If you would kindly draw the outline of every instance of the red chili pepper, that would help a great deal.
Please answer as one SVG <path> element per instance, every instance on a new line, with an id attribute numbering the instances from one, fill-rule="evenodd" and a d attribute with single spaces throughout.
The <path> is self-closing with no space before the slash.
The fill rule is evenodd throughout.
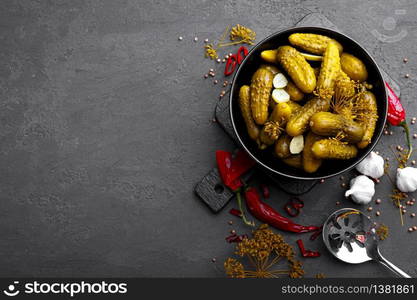
<path id="1" fill-rule="evenodd" d="M 242 219 L 246 225 L 254 226 L 254 223 L 246 219 L 243 209 L 240 188 L 244 185 L 240 177 L 254 166 L 255 162 L 249 157 L 247 153 L 242 150 L 238 151 L 234 159 L 232 159 L 232 153 L 225 151 L 218 150 L 220 151 L 216 151 L 216 158 L 218 169 L 224 185 L 228 187 L 234 192 L 235 192 Z"/>
<path id="2" fill-rule="evenodd" d="M 268 186 L 264 184 L 261 184 L 260 187 L 264 199 L 268 199 L 270 196 L 270 192 Z"/>
<path id="3" fill-rule="evenodd" d="M 296 241 L 299 247 L 301 253 L 303 257 L 319 257 L 320 255 L 320 253 L 318 251 L 306 250 L 304 246 L 303 241 L 300 239 Z"/>
<path id="4" fill-rule="evenodd" d="M 254 217 L 274 227 L 282 230 L 287 231 L 298 233 L 310 232 L 315 231 L 320 229 L 316 226 L 305 226 L 297 224 L 286 218 L 281 215 L 271 207 L 265 203 L 260 200 L 260 196 L 255 188 L 252 187 L 246 190 L 245 195 L 247 207 Z"/>
<path id="5" fill-rule="evenodd" d="M 242 46 L 238 49 L 237 54 L 237 63 L 240 65 L 246 56 L 247 56 L 248 52 L 247 48 L 244 46 Z"/>
<path id="6" fill-rule="evenodd" d="M 232 54 L 233 55 L 230 55 L 227 61 L 224 73 L 225 77 L 226 76 L 232 75 L 235 70 L 237 65 L 237 59 L 236 55 Z"/>
<path id="7" fill-rule="evenodd" d="M 284 207 L 284 208 L 289 215 L 293 217 L 298 216 L 301 210 L 304 206 L 304 201 L 297 197 L 292 197 L 287 203 Z"/>
<path id="8" fill-rule="evenodd" d="M 242 215 L 241 211 L 237 209 L 233 208 L 229 210 L 229 212 L 230 214 L 235 216 L 237 217 L 241 217 Z"/>
<path id="9" fill-rule="evenodd" d="M 229 75 L 233 74 L 238 64 L 239 66 L 247 55 L 248 54 L 248 50 L 245 46 L 241 46 L 238 50 L 236 54 L 234 54 L 230 55 L 227 61 L 224 73 L 225 76 L 229 76 Z"/>
<path id="10" fill-rule="evenodd" d="M 236 154 L 234 159 L 232 158 L 232 154 L 226 151 L 218 150 L 216 153 L 216 160 L 220 175 L 224 184 L 228 187 L 233 191 L 235 191 L 240 188 L 243 184 L 241 181 L 240 177 L 252 168 L 255 164 L 254 160 L 252 160 L 246 152 L 240 149 Z"/>
<path id="11" fill-rule="evenodd" d="M 404 122 L 406 117 L 406 113 L 398 97 L 387 82 L 385 82 L 388 94 L 388 120 L 390 124 L 394 126 L 398 126 L 403 122 Z"/>
<path id="12" fill-rule="evenodd" d="M 410 133 L 408 125 L 406 121 L 406 113 L 404 108 L 401 103 L 399 97 L 395 93 L 387 82 L 384 83 L 387 89 L 388 95 L 388 121 L 391 125 L 396 126 L 400 126 L 404 128 L 406 134 L 406 138 L 409 150 L 407 156 L 407 160 L 411 155 L 413 149 L 410 137 Z"/>
<path id="13" fill-rule="evenodd" d="M 234 234 L 233 234 L 225 238 L 227 242 L 232 243 L 238 243 L 242 241 L 244 241 L 242 240 L 249 237 L 246 234 L 242 235 L 237 235 L 236 233 Z"/>
<path id="14" fill-rule="evenodd" d="M 322 232 L 322 230 L 323 226 L 320 226 L 320 229 L 315 232 L 310 236 L 310 240 L 315 240 Z"/>

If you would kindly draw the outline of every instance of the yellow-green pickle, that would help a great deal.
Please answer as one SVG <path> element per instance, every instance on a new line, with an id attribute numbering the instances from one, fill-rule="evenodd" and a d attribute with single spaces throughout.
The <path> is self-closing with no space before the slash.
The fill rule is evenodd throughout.
<path id="1" fill-rule="evenodd" d="M 358 151 L 355 145 L 351 145 L 336 139 L 331 138 L 329 139 L 325 139 L 317 141 L 313 144 L 312 151 L 313 155 L 317 158 L 322 159 L 337 159 L 344 160 L 353 158 L 357 156 Z"/>
<path id="2" fill-rule="evenodd" d="M 268 110 L 270 95 L 272 89 L 274 76 L 272 72 L 266 69 L 261 67 L 256 71 L 252 77 L 250 89 L 251 103 L 251 109 L 253 118 L 258 125 L 263 125 L 267 121 L 268 117 Z"/>
<path id="3" fill-rule="evenodd" d="M 269 146 L 273 144 L 277 140 L 283 129 L 283 128 L 290 117 L 292 113 L 291 106 L 287 103 L 280 103 L 276 105 L 270 116 L 268 120 L 264 125 L 260 133 L 258 141 L 258 145 L 260 149 L 264 149 Z"/>
<path id="4" fill-rule="evenodd" d="M 334 42 L 329 42 L 323 56 L 323 60 L 321 65 L 320 72 L 318 79 L 316 91 L 318 96 L 325 99 L 330 98 L 333 96 L 336 79 L 339 74 L 341 69 L 340 62 L 339 50 L 337 46 Z"/>
<path id="5" fill-rule="evenodd" d="M 305 172 L 309 173 L 313 173 L 317 171 L 321 165 L 323 160 L 316 157 L 315 157 L 312 151 L 312 148 L 315 142 L 320 140 L 324 138 L 309 131 L 305 138 L 304 148 L 302 153 L 303 159 L 303 168 Z"/>
<path id="6" fill-rule="evenodd" d="M 339 52 L 343 51 L 342 45 L 335 40 L 323 35 L 307 33 L 294 33 L 289 36 L 289 42 L 293 45 L 302 49 L 308 52 L 320 55 L 324 53 L 329 42 L 331 41 L 337 45 Z"/>
<path id="7" fill-rule="evenodd" d="M 368 77 L 368 73 L 365 64 L 358 58 L 350 54 L 346 53 L 342 53 L 341 58 L 340 56 L 341 66 L 342 70 L 353 80 L 361 82 L 365 81 Z"/>
<path id="8" fill-rule="evenodd" d="M 281 72 L 280 71 L 276 66 L 264 64 L 259 68 L 263 68 L 271 72 L 272 72 L 273 75 L 275 75 Z"/>
<path id="9" fill-rule="evenodd" d="M 292 137 L 286 134 L 282 135 L 281 135 L 275 144 L 275 154 L 277 157 L 282 159 L 291 156 L 291 154 L 289 148 L 289 147 Z"/>
<path id="10" fill-rule="evenodd" d="M 304 93 L 309 93 L 313 92 L 316 86 L 316 77 L 313 69 L 303 56 L 294 48 L 290 46 L 280 46 L 277 51 L 277 60 L 283 67 L 298 88 Z"/>
<path id="11" fill-rule="evenodd" d="M 242 116 L 246 125 L 248 133 L 251 139 L 256 141 L 258 138 L 260 130 L 254 121 L 251 113 L 250 102 L 250 87 L 246 85 L 245 85 L 240 88 L 239 95 L 239 104 Z"/>
<path id="12" fill-rule="evenodd" d="M 302 155 L 300 154 L 296 154 L 298 155 L 292 155 L 286 158 L 282 159 L 282 161 L 286 164 L 290 166 L 298 169 L 302 169 L 303 167 L 302 159 Z"/>
<path id="13" fill-rule="evenodd" d="M 313 115 L 310 120 L 310 127 L 311 131 L 318 135 L 325 136 L 331 136 L 335 137 L 338 135 L 340 135 L 344 141 L 351 143 L 357 143 L 361 141 L 364 135 L 364 130 L 362 126 L 358 123 L 350 119 L 345 118 L 341 115 L 328 112 L 320 112 Z"/>
<path id="14" fill-rule="evenodd" d="M 295 101 L 300 101 L 304 98 L 304 94 L 293 82 L 289 81 L 287 85 L 284 89 L 290 96 L 290 100 Z"/>
<path id="15" fill-rule="evenodd" d="M 377 104 L 375 96 L 371 91 L 365 91 L 358 96 L 358 107 L 359 105 L 357 121 L 364 127 L 365 131 L 361 141 L 357 145 L 360 150 L 368 146 L 371 142 L 375 130 L 376 124 L 378 117 L 377 108 Z"/>
<path id="16" fill-rule="evenodd" d="M 310 118 L 316 113 L 322 111 L 328 111 L 330 107 L 330 99 L 322 99 L 315 97 L 310 100 L 295 113 L 290 119 L 287 124 L 286 129 L 287 133 L 292 136 L 297 136 L 303 134 L 307 130 Z"/>

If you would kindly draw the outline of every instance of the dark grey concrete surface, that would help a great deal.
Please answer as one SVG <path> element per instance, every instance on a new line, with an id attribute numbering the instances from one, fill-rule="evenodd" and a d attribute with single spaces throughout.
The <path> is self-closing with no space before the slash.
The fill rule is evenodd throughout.
<path id="1" fill-rule="evenodd" d="M 215 149 L 234 149 L 232 142 L 211 119 L 221 87 L 201 78 L 209 68 L 221 68 L 215 63 L 203 57 L 202 40 L 218 38 L 227 25 L 240 23 L 255 29 L 259 39 L 275 31 L 291 26 L 307 13 L 320 12 L 368 49 L 380 65 L 401 85 L 404 103 L 410 116 L 417 115 L 415 99 L 417 68 L 416 20 L 417 4 L 413 1 L 192 1 L 1 1 L 0 7 L 0 233 L 0 276 L 85 276 L 208 277 L 223 276 L 222 261 L 232 253 L 232 247 L 223 240 L 232 227 L 240 233 L 249 231 L 236 220 L 233 227 L 226 223 L 233 218 L 226 212 L 233 204 L 214 216 L 192 192 L 194 185 L 215 165 L 214 154 Z M 379 220 L 391 227 L 390 237 L 380 245 L 385 256 L 417 277 L 416 249 L 417 233 L 407 233 L 406 229 L 417 222 L 407 217 L 405 227 L 400 226 L 398 212 L 389 201 L 390 184 L 386 176 L 377 187 L 377 197 L 383 199 Z M 376 264 L 346 265 L 329 256 L 320 241 L 307 242 L 307 247 L 322 251 L 322 258 L 305 260 L 306 276 L 311 277 L 321 271 L 329 277 L 382 277 L 392 275 Z M 334 178 L 321 185 L 305 196 L 306 206 L 298 222 L 319 224 L 336 208 L 335 201 L 341 201 L 343 206 L 352 206 L 350 200 L 344 200 L 339 178 Z M 403 142 L 402 130 L 394 128 L 394 135 L 383 137 L 377 149 L 385 155 L 393 156 L 387 147 Z M 274 189 L 270 203 L 279 208 L 289 197 Z M 299 236 L 283 234 L 292 244 Z M 217 263 L 211 263 L 211 257 L 217 257 Z M 178 36 L 184 36 L 182 43 L 177 40 Z M 194 36 L 200 37 L 196 44 L 193 40 Z M 405 72 L 411 75 L 409 79 L 404 78 Z M 405 65 L 402 57 L 409 57 Z"/>

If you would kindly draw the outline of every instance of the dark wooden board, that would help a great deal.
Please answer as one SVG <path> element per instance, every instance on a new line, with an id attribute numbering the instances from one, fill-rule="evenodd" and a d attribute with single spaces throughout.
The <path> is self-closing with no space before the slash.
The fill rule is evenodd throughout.
<path id="1" fill-rule="evenodd" d="M 195 190 L 196 194 L 206 203 L 213 212 L 219 212 L 230 200 L 234 195 L 231 191 L 222 185 L 218 170 L 214 168 L 196 185 Z M 271 175 L 270 177 L 276 185 L 289 194 L 300 195 L 309 191 L 314 187 L 317 181 L 303 181 L 291 179 L 279 176 Z M 217 122 L 238 146 L 238 141 L 233 129 L 230 118 L 229 102 L 227 97 L 225 97 L 218 101 L 215 110 L 215 115 Z M 315 26 L 324 27 L 335 30 L 339 29 L 328 19 L 320 13 L 310 13 L 303 18 L 294 26 L 298 27 L 309 26 Z M 393 89 L 396 94 L 400 96 L 400 86 L 383 70 L 381 70 L 385 81 L 387 81 Z"/>

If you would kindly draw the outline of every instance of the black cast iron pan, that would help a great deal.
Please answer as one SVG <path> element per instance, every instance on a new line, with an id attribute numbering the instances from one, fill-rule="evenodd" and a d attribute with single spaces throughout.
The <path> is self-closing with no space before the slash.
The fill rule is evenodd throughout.
<path id="1" fill-rule="evenodd" d="M 314 27 L 296 27 L 275 33 L 257 44 L 249 53 L 238 69 L 234 77 L 230 95 L 230 116 L 234 131 L 241 145 L 250 155 L 267 173 L 285 177 L 289 179 L 306 180 L 315 180 L 335 176 L 349 170 L 354 167 L 371 152 L 378 142 L 382 134 L 386 120 L 387 114 L 387 97 L 383 78 L 379 69 L 376 63 L 365 49 L 352 39 L 344 34 L 326 28 Z M 349 160 L 342 160 L 338 161 L 334 160 L 325 161 L 319 170 L 312 174 L 288 166 L 282 162 L 273 155 L 273 147 L 263 150 L 259 150 L 255 142 L 249 138 L 243 118 L 241 116 L 238 101 L 239 88 L 243 85 L 250 85 L 250 81 L 253 74 L 261 64 L 265 63 L 260 57 L 260 53 L 264 50 L 275 49 L 282 45 L 289 45 L 288 37 L 291 33 L 315 33 L 325 35 L 335 39 L 343 45 L 345 52 L 352 54 L 362 60 L 366 65 L 368 72 L 368 82 L 373 85 L 372 91 L 376 96 L 379 116 L 372 142 L 366 149 L 360 150 L 356 158 Z"/>

